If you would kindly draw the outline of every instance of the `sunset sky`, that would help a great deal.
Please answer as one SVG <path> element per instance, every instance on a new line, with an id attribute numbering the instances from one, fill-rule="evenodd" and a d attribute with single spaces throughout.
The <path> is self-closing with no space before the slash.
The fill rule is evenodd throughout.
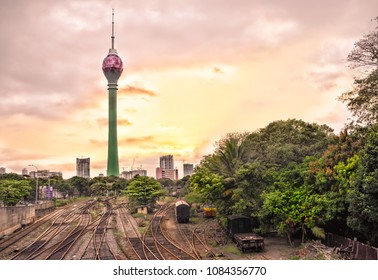
<path id="1" fill-rule="evenodd" d="M 292 0 L 228 0 L 86 1 L 0 0 L 0 86 L 0 167 L 5 167 L 7 172 L 21 173 L 23 168 L 33 164 L 39 168 L 63 172 L 64 179 L 76 175 L 76 157 L 91 157 L 91 178 L 106 172 L 108 99 L 106 79 L 100 69 L 111 43 L 111 11 L 115 9 L 115 47 L 124 64 L 124 72 L 119 80 L 118 103 L 118 134 L 120 171 L 141 167 L 154 177 L 160 155 L 173 154 L 181 178 L 183 162 L 198 164 L 203 156 L 213 151 L 215 142 L 229 132 L 254 131 L 267 125 L 272 121 L 293 118 L 329 125 L 337 134 L 347 121 L 349 113 L 337 97 L 352 88 L 354 72 L 349 68 L 346 59 L 355 42 L 374 29 L 377 24 L 373 19 L 378 16 L 378 0 L 322 0 L 314 1 Z"/>

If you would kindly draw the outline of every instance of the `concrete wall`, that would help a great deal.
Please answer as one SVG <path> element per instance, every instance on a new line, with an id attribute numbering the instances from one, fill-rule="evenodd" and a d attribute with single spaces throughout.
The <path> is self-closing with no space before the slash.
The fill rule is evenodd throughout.
<path id="1" fill-rule="evenodd" d="M 9 234 L 16 230 L 22 226 L 33 222 L 35 218 L 35 210 L 34 206 L 15 206 L 11 207 L 0 207 L 0 236 Z"/>
<path id="2" fill-rule="evenodd" d="M 38 218 L 47 214 L 53 211 L 54 209 L 54 205 L 53 201 L 48 201 L 43 203 L 35 205 L 35 214 L 36 218 Z"/>
<path id="3" fill-rule="evenodd" d="M 0 207 L 0 237 L 7 235 L 24 226 L 28 224 L 33 223 L 36 218 L 44 215 L 54 210 L 54 205 L 52 201 L 47 202 L 36 205 L 26 206 Z"/>

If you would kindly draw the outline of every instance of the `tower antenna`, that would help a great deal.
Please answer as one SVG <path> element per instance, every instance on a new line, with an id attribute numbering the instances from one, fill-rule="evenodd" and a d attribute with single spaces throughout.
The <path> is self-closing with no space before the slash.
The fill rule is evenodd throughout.
<path id="1" fill-rule="evenodd" d="M 114 31 L 114 7 L 112 10 L 112 29 L 111 44 L 111 49 L 114 49 L 114 38 L 115 40 Z"/>

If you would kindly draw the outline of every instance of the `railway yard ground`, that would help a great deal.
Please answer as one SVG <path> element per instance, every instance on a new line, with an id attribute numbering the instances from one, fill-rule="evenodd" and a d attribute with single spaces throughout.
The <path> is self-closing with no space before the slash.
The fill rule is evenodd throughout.
<path id="1" fill-rule="evenodd" d="M 332 249 L 323 248 L 320 244 L 312 243 L 292 247 L 288 245 L 285 238 L 279 237 L 265 237 L 265 247 L 263 251 L 242 253 L 232 241 L 228 240 L 215 219 L 206 219 L 199 215 L 192 218 L 189 223 L 176 223 L 172 204 L 163 203 L 149 215 L 131 214 L 126 201 L 121 199 L 103 198 L 99 201 L 94 199 L 79 201 L 60 207 L 31 224 L 12 234 L 0 240 L 0 259 L 14 259 L 18 260 L 37 259 L 45 260 L 49 259 L 62 260 L 99 259 L 121 260 L 125 259 L 138 260 L 193 260 L 207 259 L 212 260 L 260 259 L 266 260 L 315 259 L 333 259 Z"/>

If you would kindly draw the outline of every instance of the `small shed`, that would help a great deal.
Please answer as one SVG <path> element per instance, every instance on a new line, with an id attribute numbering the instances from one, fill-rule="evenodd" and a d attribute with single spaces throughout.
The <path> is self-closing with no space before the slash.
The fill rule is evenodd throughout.
<path id="1" fill-rule="evenodd" d="M 147 215 L 148 213 L 148 206 L 146 205 L 140 205 L 142 206 L 137 206 L 135 207 L 136 213 L 141 214 Z"/>

